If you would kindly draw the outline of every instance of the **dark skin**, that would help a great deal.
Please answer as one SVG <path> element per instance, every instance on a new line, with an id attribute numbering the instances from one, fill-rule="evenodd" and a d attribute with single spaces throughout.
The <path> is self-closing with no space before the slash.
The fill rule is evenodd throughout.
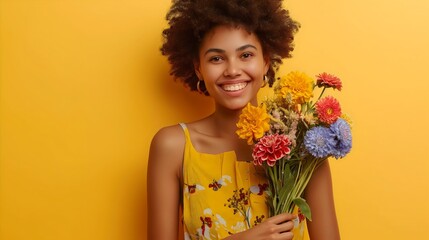
<path id="1" fill-rule="evenodd" d="M 251 147 L 243 140 L 238 138 L 236 134 L 236 124 L 242 108 L 249 102 L 257 105 L 257 93 L 263 84 L 263 76 L 268 69 L 268 63 L 264 57 L 259 41 L 255 35 L 239 28 L 220 26 L 207 34 L 201 46 L 199 59 L 196 59 L 195 70 L 200 79 L 204 79 L 207 88 L 215 104 L 215 109 L 214 113 L 203 119 L 187 124 L 194 147 L 200 152 L 215 154 L 234 150 L 239 161 L 251 161 Z M 184 132 L 178 124 L 160 130 L 153 138 L 150 149 L 148 171 L 148 239 L 167 240 L 178 238 L 179 226 L 180 191 L 182 165 L 185 140 Z M 313 222 L 308 224 L 311 240 L 333 240 L 340 239 L 335 213 L 332 194 L 332 187 L 329 166 L 326 161 L 322 166 L 317 169 L 306 190 L 305 194 L 313 213 Z M 230 236 L 224 239 L 245 239 L 260 240 L 279 239 L 288 240 L 292 239 L 293 220 L 296 216 L 288 213 L 284 213 L 267 219 L 262 223 L 251 229 Z"/>
<path id="2" fill-rule="evenodd" d="M 328 160 L 325 160 L 315 171 L 312 176 L 309 183 L 306 188 L 305 193 L 305 198 L 310 206 L 312 213 L 312 221 L 307 222 L 308 229 L 311 240 L 340 239 L 339 230 L 335 211 L 331 175 L 330 168 Z"/>

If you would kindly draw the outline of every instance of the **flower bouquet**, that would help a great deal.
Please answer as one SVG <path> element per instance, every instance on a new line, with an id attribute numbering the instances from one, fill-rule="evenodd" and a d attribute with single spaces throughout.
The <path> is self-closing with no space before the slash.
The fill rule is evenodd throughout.
<path id="1" fill-rule="evenodd" d="M 342 114 L 339 102 L 332 96 L 322 97 L 327 87 L 341 91 L 342 83 L 338 77 L 325 73 L 319 74 L 316 81 L 304 73 L 293 71 L 279 79 L 274 87 L 274 94 L 270 97 L 266 97 L 259 106 L 253 106 L 249 104 L 244 108 L 237 124 L 238 129 L 236 133 L 250 145 L 254 144 L 252 156 L 254 165 L 263 166 L 266 172 L 269 183 L 267 191 L 267 201 L 270 217 L 285 212 L 292 213 L 296 205 L 304 216 L 311 221 L 311 211 L 303 196 L 304 191 L 315 169 L 325 160 L 330 157 L 341 158 L 351 151 L 352 143 L 350 120 L 346 115 Z M 313 102 L 314 92 L 317 88 L 321 91 L 319 97 Z"/>

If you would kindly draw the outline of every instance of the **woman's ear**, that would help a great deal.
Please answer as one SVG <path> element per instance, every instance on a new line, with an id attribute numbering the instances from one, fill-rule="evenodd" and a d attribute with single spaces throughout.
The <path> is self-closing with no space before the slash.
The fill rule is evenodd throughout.
<path id="1" fill-rule="evenodd" d="M 270 65 L 271 62 L 269 57 L 264 57 L 264 70 L 265 74 L 267 74 L 269 69 Z"/>
<path id="2" fill-rule="evenodd" d="M 193 61 L 193 62 L 195 74 L 197 75 L 198 79 L 202 80 L 202 78 L 203 80 L 202 75 L 200 71 L 200 63 L 196 60 Z"/>

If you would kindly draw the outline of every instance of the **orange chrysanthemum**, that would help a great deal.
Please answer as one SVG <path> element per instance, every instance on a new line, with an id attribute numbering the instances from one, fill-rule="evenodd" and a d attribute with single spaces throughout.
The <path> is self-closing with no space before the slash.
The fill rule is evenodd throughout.
<path id="1" fill-rule="evenodd" d="M 341 115 L 341 108 L 339 102 L 334 98 L 330 96 L 320 99 L 316 104 L 316 111 L 318 115 L 319 120 L 324 123 L 331 124 L 335 122 Z"/>
<path id="2" fill-rule="evenodd" d="M 265 104 L 258 107 L 252 106 L 249 102 L 243 110 L 239 118 L 237 125 L 238 129 L 236 132 L 238 136 L 242 139 L 246 139 L 248 144 L 251 145 L 253 141 L 258 139 L 262 137 L 270 128 L 269 122 L 270 118 L 266 110 Z"/>
<path id="3" fill-rule="evenodd" d="M 309 101 L 313 96 L 313 90 L 314 80 L 303 72 L 293 71 L 286 75 L 280 78 L 279 87 L 277 91 L 277 94 L 284 98 L 288 98 L 290 96 L 293 104 L 301 104 Z"/>

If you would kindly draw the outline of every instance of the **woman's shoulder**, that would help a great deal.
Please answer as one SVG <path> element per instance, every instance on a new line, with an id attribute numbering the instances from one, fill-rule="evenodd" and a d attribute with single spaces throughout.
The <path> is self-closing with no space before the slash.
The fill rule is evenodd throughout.
<path id="1" fill-rule="evenodd" d="M 151 143 L 150 147 L 148 167 L 148 171 L 152 173 L 148 175 L 153 177 L 153 174 L 172 174 L 178 177 L 180 176 L 184 150 L 185 142 L 185 136 L 182 129 L 179 125 L 174 125 L 161 128 L 154 136 Z"/>
<path id="2" fill-rule="evenodd" d="M 175 125 L 167 126 L 160 129 L 158 131 L 154 136 L 151 143 L 151 148 L 155 148 L 167 151 L 176 151 L 182 149 L 182 151 L 185 143 L 185 136 L 182 127 L 178 124 Z"/>

